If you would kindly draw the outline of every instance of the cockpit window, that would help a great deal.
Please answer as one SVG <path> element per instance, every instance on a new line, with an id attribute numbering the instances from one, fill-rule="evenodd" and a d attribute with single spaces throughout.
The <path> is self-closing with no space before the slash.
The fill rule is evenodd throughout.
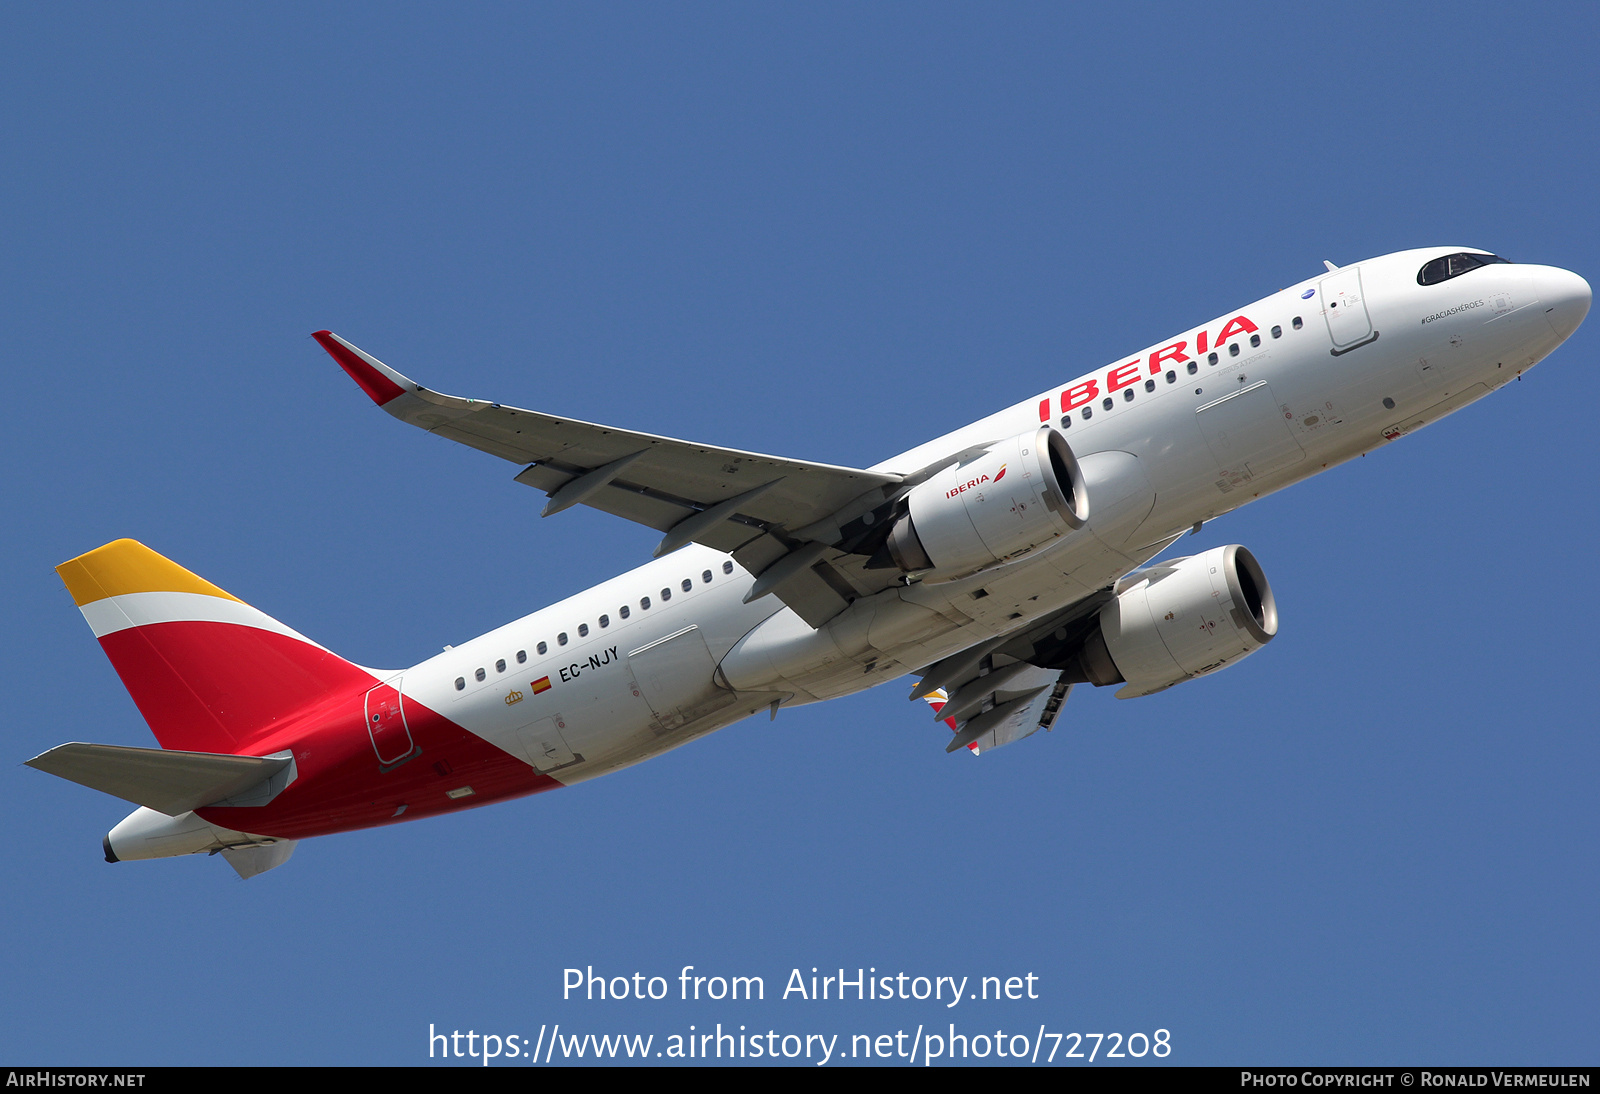
<path id="1" fill-rule="evenodd" d="M 1442 282 L 1458 276 L 1481 266 L 1499 263 L 1510 263 L 1507 259 L 1491 254 L 1460 252 L 1435 259 L 1422 267 L 1417 276 L 1418 283 L 1425 286 Z"/>

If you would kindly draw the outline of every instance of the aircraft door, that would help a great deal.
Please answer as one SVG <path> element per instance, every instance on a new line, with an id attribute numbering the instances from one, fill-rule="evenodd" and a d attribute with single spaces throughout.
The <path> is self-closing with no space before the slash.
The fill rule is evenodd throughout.
<path id="1" fill-rule="evenodd" d="M 395 767 L 412 757 L 417 751 L 406 724 L 401 689 L 403 678 L 397 677 L 390 683 L 381 684 L 367 691 L 364 704 L 366 726 L 380 765 L 385 770 Z"/>
<path id="2" fill-rule="evenodd" d="M 1324 313 L 1333 347 L 1332 353 L 1336 356 L 1375 340 L 1379 335 L 1373 328 L 1364 297 L 1359 266 L 1339 270 L 1320 282 L 1319 290 L 1322 296 Z"/>

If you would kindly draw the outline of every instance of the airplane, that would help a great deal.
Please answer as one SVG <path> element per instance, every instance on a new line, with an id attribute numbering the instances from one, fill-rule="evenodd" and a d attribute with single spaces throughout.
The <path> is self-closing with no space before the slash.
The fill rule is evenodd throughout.
<path id="1" fill-rule="evenodd" d="M 405 669 L 374 669 L 352 663 L 139 543 L 120 539 L 59 565 L 61 579 L 152 730 L 159 749 L 75 742 L 49 749 L 28 764 L 139 806 L 101 841 L 107 862 L 218 852 L 245 878 L 281 865 L 303 838 L 433 816 L 584 782 L 650 758 L 755 714 L 848 695 L 913 673 L 951 752 L 983 753 L 1052 726 L 1074 686 L 1118 687 L 1118 699 L 1148 695 L 1238 663 L 1277 636 L 1277 602 L 1258 560 L 1240 544 L 1157 561 L 1183 534 L 1249 502 L 1387 444 L 1484 397 L 1552 353 L 1586 318 L 1592 289 L 1578 274 L 1464 247 L 1403 251 L 1326 271 L 863 470 L 687 442 L 429 390 L 328 330 L 313 336 L 376 405 L 399 420 L 518 465 L 515 481 L 546 493 L 546 517 L 582 503 L 663 533 L 652 562 Z"/>

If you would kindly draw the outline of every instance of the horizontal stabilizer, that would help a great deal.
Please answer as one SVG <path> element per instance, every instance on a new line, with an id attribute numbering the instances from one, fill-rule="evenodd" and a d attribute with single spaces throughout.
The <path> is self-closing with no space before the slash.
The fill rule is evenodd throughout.
<path id="1" fill-rule="evenodd" d="M 26 762 L 29 766 L 174 817 L 195 809 L 232 799 L 232 805 L 264 804 L 293 778 L 292 755 L 264 757 L 164 750 L 77 742 L 60 745 Z"/>

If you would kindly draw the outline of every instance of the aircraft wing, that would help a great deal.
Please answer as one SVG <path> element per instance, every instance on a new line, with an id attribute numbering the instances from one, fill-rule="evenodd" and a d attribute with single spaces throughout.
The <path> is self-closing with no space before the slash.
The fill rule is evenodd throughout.
<path id="1" fill-rule="evenodd" d="M 936 689 L 923 697 L 940 721 L 945 722 L 955 735 L 946 751 L 953 752 L 964 746 L 974 755 L 997 748 L 1028 736 L 1040 729 L 1051 729 L 1074 684 L 1060 682 L 1061 672 L 1028 666 L 1029 671 L 992 692 L 994 706 L 987 712 L 967 714 L 961 717 L 942 715 L 952 696 L 943 689 Z"/>
<path id="2" fill-rule="evenodd" d="M 550 495 L 544 516 L 581 503 L 664 532 L 657 556 L 694 541 L 731 554 L 758 579 L 754 594 L 775 594 L 813 626 L 820 626 L 858 596 L 875 590 L 883 579 L 874 573 L 865 588 L 859 559 L 828 545 L 838 540 L 841 522 L 875 509 L 894 493 L 903 477 L 705 445 L 435 392 L 423 387 L 328 330 L 313 335 L 377 405 L 398 419 L 525 467 L 515 479 Z"/>
<path id="3" fill-rule="evenodd" d="M 1003 746 L 1043 728 L 1051 728 L 1074 685 L 1068 674 L 1062 671 L 1063 653 L 1075 649 L 1095 624 L 1099 610 L 1112 599 L 1118 586 L 1109 586 L 1042 618 L 969 647 L 913 673 L 921 679 L 908 696 L 911 700 L 924 699 L 933 709 L 936 719 L 946 723 L 955 734 L 946 749 L 947 753 L 965 747 L 975 753 Z"/>

